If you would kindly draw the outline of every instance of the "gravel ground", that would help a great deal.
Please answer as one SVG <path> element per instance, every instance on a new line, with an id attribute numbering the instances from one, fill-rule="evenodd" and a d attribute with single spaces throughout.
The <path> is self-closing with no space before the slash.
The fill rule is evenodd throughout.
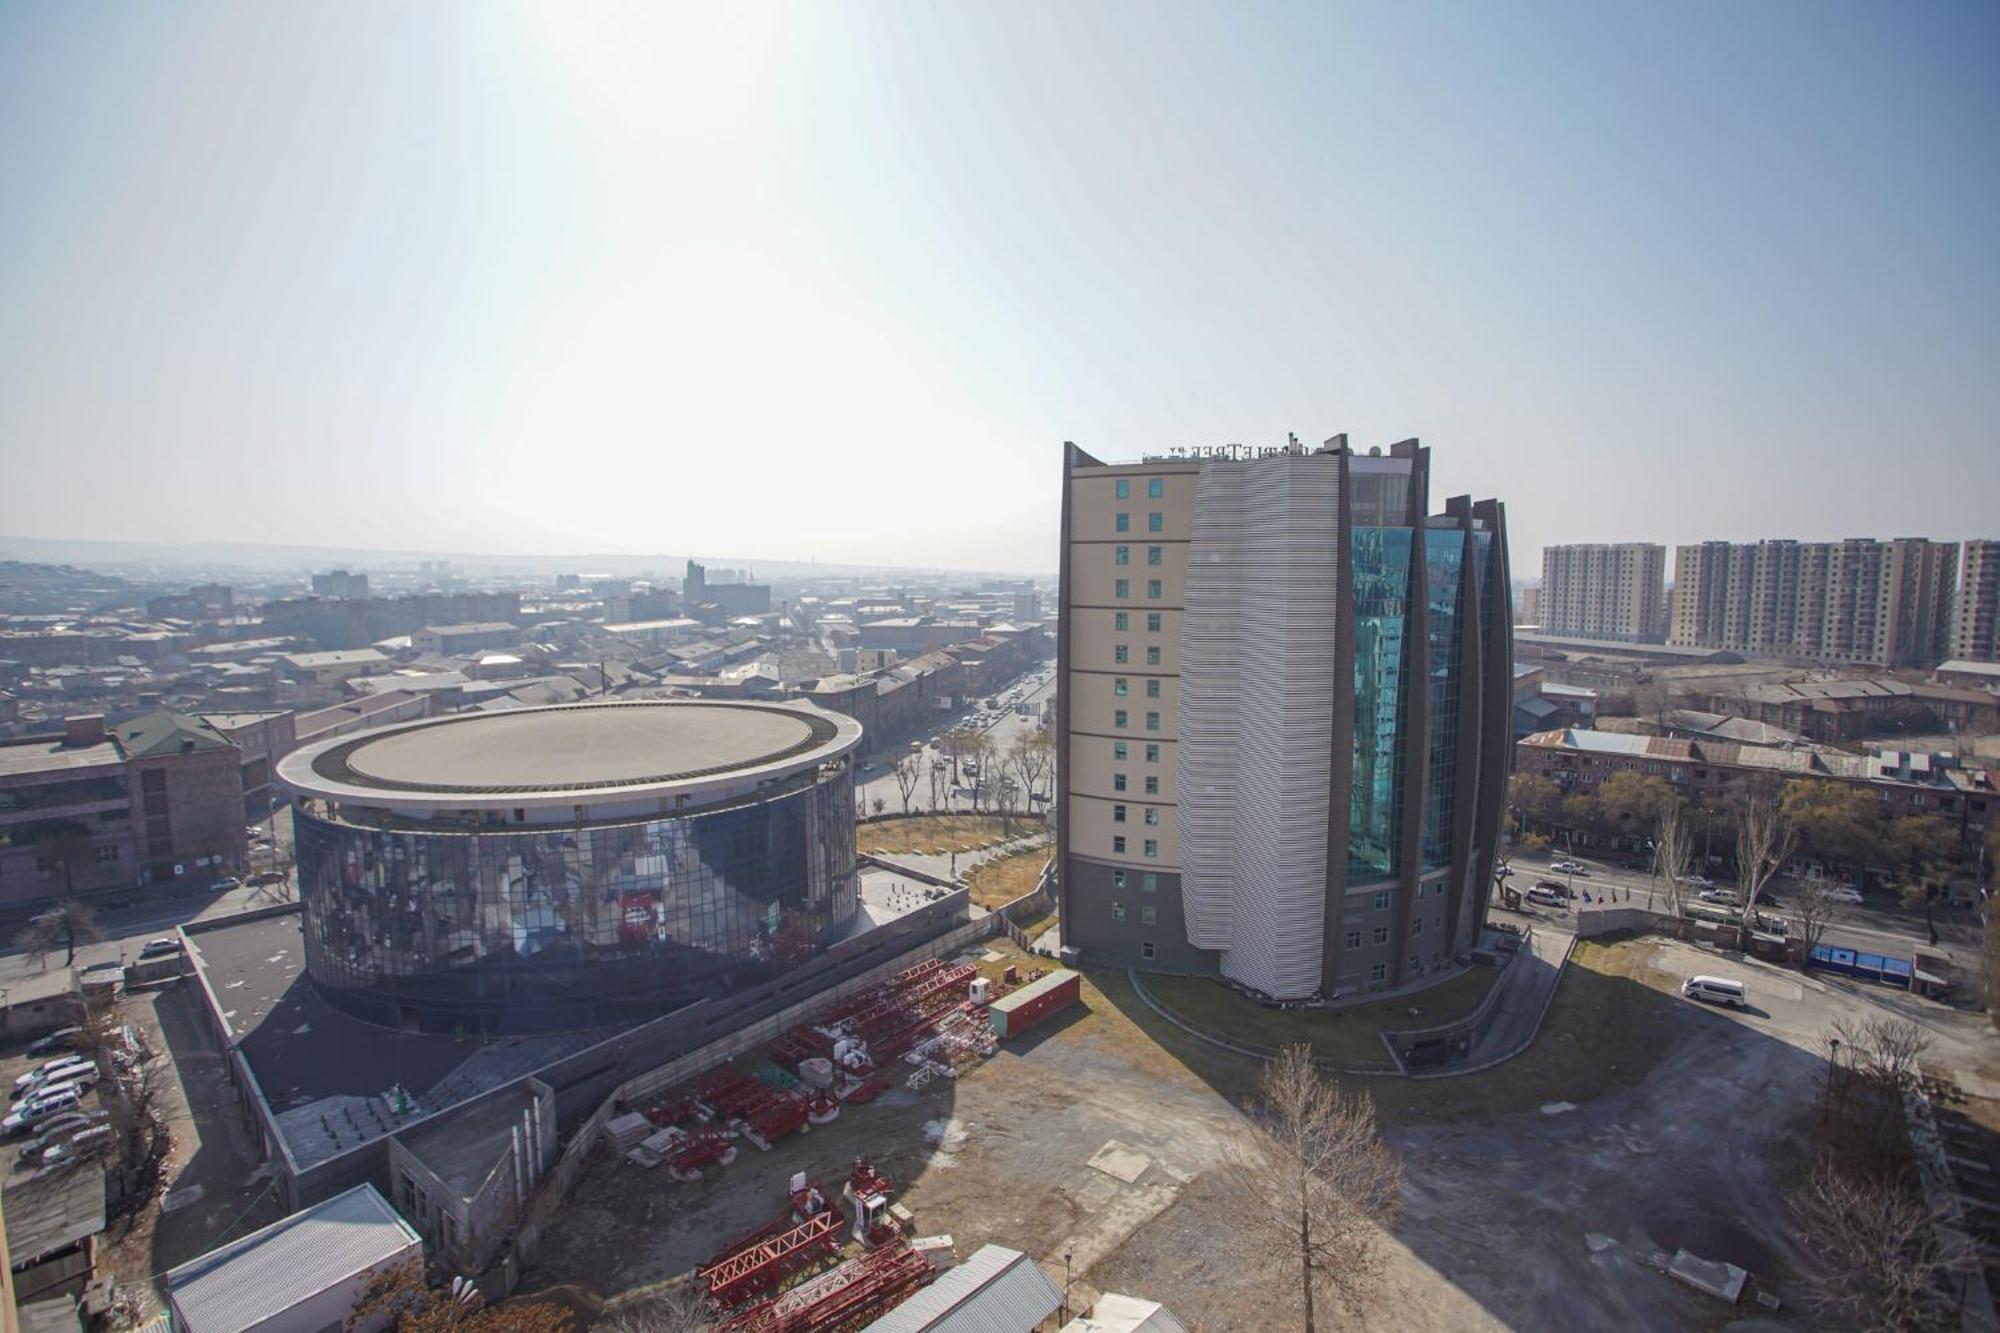
<path id="1" fill-rule="evenodd" d="M 1791 1254 L 1772 1159 L 1787 1125 L 1815 1095 L 1820 1035 L 1833 1017 L 1876 1007 L 1882 999 L 1675 945 L 1641 944 L 1647 964 L 1597 983 L 1616 987 L 1648 1049 L 1630 1078 L 1577 1083 L 1576 1106 L 1541 1108 L 1512 1085 L 1539 1066 L 1535 1053 L 1479 1076 L 1392 1088 L 1396 1112 L 1386 1135 L 1406 1164 L 1405 1212 L 1387 1242 L 1384 1271 L 1360 1314 L 1322 1320 L 1322 1325 L 1419 1332 L 1495 1327 L 1666 1330 L 1723 1326 L 1730 1313 L 1646 1267 L 1647 1256 L 1683 1246 L 1783 1283 Z M 1211 1053 L 1179 1050 L 1173 1029 L 1151 1024 L 1086 981 L 1083 1006 L 1051 1021 L 957 1081 L 889 1095 L 763 1154 L 745 1148 L 733 1167 L 686 1186 L 600 1155 L 580 1184 L 569 1213 L 526 1280 L 529 1290 L 573 1282 L 605 1297 L 679 1277 L 727 1238 L 777 1213 L 793 1170 L 837 1184 L 860 1153 L 891 1174 L 922 1235 L 950 1233 L 961 1259 L 988 1241 L 1029 1251 L 1059 1285 L 1068 1273 L 1079 1306 L 1103 1289 L 1162 1299 L 1192 1330 L 1299 1328 L 1294 1279 L 1277 1256 L 1251 1255 L 1219 1220 L 1214 1169 L 1244 1130 L 1233 1102 L 1256 1068 L 1225 1070 Z M 1728 1015 L 1683 1001 L 1671 990 L 1686 971 L 1733 972 L 1750 979 L 1754 1010 Z M 1990 1048 L 1991 1039 L 1961 1025 L 1950 1030 L 1951 1053 Z M 1465 1113 L 1484 1078 L 1497 1094 L 1488 1114 Z M 1440 1114 L 1426 1117 L 1411 1099 L 1437 1098 Z M 1575 1043 L 1575 1035 L 1551 1028 L 1539 1040 Z"/>

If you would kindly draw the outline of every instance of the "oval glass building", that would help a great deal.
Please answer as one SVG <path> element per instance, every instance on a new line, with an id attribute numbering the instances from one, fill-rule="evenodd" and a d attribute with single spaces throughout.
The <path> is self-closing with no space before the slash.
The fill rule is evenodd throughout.
<path id="1" fill-rule="evenodd" d="M 329 1002 L 354 1015 L 397 1028 L 487 1034 L 573 1029 L 638 1019 L 763 982 L 816 956 L 858 910 L 851 759 L 863 732 L 853 720 L 801 705 L 653 699 L 458 715 L 332 739 L 294 752 L 279 765 L 292 805 L 308 972 Z"/>

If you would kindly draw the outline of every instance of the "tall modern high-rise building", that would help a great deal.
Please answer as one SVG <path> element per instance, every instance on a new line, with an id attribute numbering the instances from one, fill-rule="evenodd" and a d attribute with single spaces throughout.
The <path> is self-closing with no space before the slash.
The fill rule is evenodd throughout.
<path id="1" fill-rule="evenodd" d="M 1666 553 L 1663 544 L 1635 542 L 1611 544 L 1573 544 L 1544 548 L 1542 584 L 1538 608 L 1540 630 L 1544 633 L 1635 643 L 1658 642 L 1664 617 Z"/>
<path id="2" fill-rule="evenodd" d="M 1511 605 L 1503 505 L 1458 496 L 1429 511 L 1430 451 L 1413 440 L 1357 455 L 1339 435 L 1321 447 L 1185 452 L 1112 465 L 1064 446 L 1058 700 L 1058 849 L 1064 941 L 1094 960 L 1223 976 L 1263 994 L 1287 1000 L 1396 986 L 1443 968 L 1469 948 L 1484 917 L 1510 759 Z"/>
<path id="3" fill-rule="evenodd" d="M 1854 538 L 1836 542 L 1814 543 L 1783 540 L 1737 543 L 1712 541 L 1677 547 L 1669 643 L 1788 659 L 1885 667 L 1930 666 L 1949 654 L 1958 548 L 1918 537 L 1883 541 Z"/>
<path id="4" fill-rule="evenodd" d="M 1957 592 L 1952 657 L 1963 660 L 1986 662 L 2000 661 L 2000 540 L 1975 540 L 1964 543 L 1960 565 L 1960 582 Z"/>

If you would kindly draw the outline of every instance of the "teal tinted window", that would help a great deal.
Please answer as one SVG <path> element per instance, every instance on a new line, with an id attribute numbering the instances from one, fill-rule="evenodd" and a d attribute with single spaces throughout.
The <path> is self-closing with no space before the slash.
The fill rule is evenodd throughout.
<path id="1" fill-rule="evenodd" d="M 1148 497 L 1153 498 L 1162 498 L 1164 494 L 1163 478 L 1155 477 L 1148 480 Z"/>
<path id="2" fill-rule="evenodd" d="M 1122 500 L 1130 498 L 1130 484 L 1128 479 L 1118 479 L 1115 484 L 1115 490 L 1116 498 Z"/>
<path id="3" fill-rule="evenodd" d="M 1130 530 L 1130 513 L 1126 511 L 1118 511 L 1115 517 L 1115 530 L 1122 533 Z"/>
<path id="4" fill-rule="evenodd" d="M 1350 795 L 1349 880 L 1361 883 L 1398 874 L 1397 848 L 1404 777 L 1397 741 L 1407 715 L 1405 696 L 1405 631 L 1413 533 L 1408 528 L 1354 527 L 1350 545 L 1355 611 L 1353 780 Z"/>
<path id="5" fill-rule="evenodd" d="M 1458 648 L 1460 641 L 1465 542 L 1462 531 L 1427 529 L 1424 534 L 1429 663 L 1428 684 L 1429 733 L 1422 857 L 1426 871 L 1449 866 L 1455 809 L 1456 765 L 1461 672 Z"/>

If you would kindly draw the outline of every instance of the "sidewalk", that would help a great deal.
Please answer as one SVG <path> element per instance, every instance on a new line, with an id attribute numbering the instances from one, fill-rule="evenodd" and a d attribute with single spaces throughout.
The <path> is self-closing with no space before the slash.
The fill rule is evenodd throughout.
<path id="1" fill-rule="evenodd" d="M 1502 990 L 1495 1019 L 1461 1064 L 1410 1075 L 1417 1078 L 1451 1077 L 1476 1072 L 1497 1065 L 1526 1049 L 1533 1041 L 1556 990 L 1577 936 L 1555 924 L 1536 922 L 1526 949 L 1507 969 L 1501 981 Z"/>

